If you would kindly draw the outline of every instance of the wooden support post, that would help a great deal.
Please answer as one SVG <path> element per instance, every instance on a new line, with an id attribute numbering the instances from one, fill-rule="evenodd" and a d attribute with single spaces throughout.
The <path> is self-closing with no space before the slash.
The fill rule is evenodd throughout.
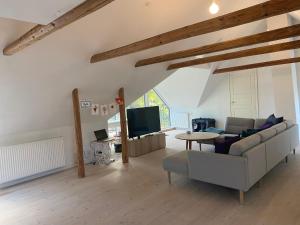
<path id="1" fill-rule="evenodd" d="M 85 177 L 85 171 L 83 153 L 83 145 L 82 138 L 81 121 L 80 114 L 79 97 L 78 90 L 77 88 L 73 90 L 72 95 L 73 103 L 73 107 L 75 126 L 76 142 L 77 148 L 78 168 L 78 177 L 81 178 Z"/>
<path id="2" fill-rule="evenodd" d="M 127 125 L 125 109 L 125 103 L 124 92 L 124 88 L 120 88 L 119 91 L 119 98 L 123 99 L 122 100 L 122 104 L 119 104 L 120 119 L 121 131 L 122 152 L 122 157 L 123 163 L 128 163 L 128 148 L 127 131 Z"/>

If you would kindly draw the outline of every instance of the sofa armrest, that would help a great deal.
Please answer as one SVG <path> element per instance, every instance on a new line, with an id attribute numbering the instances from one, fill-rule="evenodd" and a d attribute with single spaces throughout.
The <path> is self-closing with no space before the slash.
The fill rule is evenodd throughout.
<path id="1" fill-rule="evenodd" d="M 247 159 L 243 157 L 219 154 L 207 152 L 189 151 L 188 154 L 189 178 L 215 184 L 223 186 L 232 188 L 243 191 L 248 191 L 249 187 L 248 188 L 247 167 Z"/>
<path id="2" fill-rule="evenodd" d="M 299 144 L 299 128 L 297 124 L 289 128 L 288 132 L 290 132 L 289 135 L 291 139 L 291 151 L 295 150 L 295 149 Z"/>
<path id="3" fill-rule="evenodd" d="M 246 158 L 247 158 L 247 164 L 248 184 L 250 188 L 252 186 L 261 179 L 267 172 L 267 166 L 266 151 L 266 147 L 265 142 L 261 144 L 256 146 L 249 150 L 242 155 Z"/>

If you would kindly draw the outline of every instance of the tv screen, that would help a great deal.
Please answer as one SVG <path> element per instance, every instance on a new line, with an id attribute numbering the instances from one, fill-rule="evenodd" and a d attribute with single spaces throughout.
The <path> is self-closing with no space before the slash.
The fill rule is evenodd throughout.
<path id="1" fill-rule="evenodd" d="M 129 138 L 139 137 L 143 135 L 155 132 L 159 132 L 161 130 L 160 121 L 159 106 L 153 107 L 138 108 L 132 109 L 127 109 L 127 116 L 128 124 Z"/>

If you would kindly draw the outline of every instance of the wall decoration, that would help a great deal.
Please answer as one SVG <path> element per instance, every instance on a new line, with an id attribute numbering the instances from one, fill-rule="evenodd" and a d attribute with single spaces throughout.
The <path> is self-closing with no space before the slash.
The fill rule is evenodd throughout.
<path id="1" fill-rule="evenodd" d="M 115 114 L 116 112 L 116 104 L 115 103 L 111 103 L 110 105 L 109 103 L 109 113 L 111 114 Z"/>
<path id="2" fill-rule="evenodd" d="M 103 116 L 107 116 L 109 111 L 108 106 L 106 105 L 101 105 L 100 107 L 101 115 Z"/>
<path id="3" fill-rule="evenodd" d="M 87 109 L 92 107 L 92 101 L 88 100 L 81 100 L 80 103 L 80 108 L 83 109 Z"/>
<path id="4" fill-rule="evenodd" d="M 99 109 L 99 104 L 92 104 L 91 110 L 91 114 L 94 115 L 99 115 L 99 113 L 100 107 Z"/>
<path id="5" fill-rule="evenodd" d="M 115 100 L 118 105 L 123 105 L 124 103 L 124 101 L 121 97 L 117 97 Z"/>

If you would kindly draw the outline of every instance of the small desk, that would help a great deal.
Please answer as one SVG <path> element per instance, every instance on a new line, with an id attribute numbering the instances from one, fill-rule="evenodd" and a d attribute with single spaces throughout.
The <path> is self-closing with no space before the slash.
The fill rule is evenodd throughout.
<path id="1" fill-rule="evenodd" d="M 194 132 L 190 134 L 185 133 L 179 134 L 175 136 L 176 139 L 185 140 L 186 142 L 186 150 L 191 150 L 192 148 L 192 142 L 195 141 L 200 142 L 200 151 L 201 149 L 201 141 L 205 141 L 214 139 L 220 136 L 220 135 L 216 133 L 204 132 Z"/>
<path id="2" fill-rule="evenodd" d="M 111 138 L 110 139 L 106 139 L 102 141 L 94 141 L 90 143 L 90 145 L 94 155 L 94 163 L 92 164 L 96 164 L 98 161 L 98 164 L 104 164 L 108 165 L 109 164 L 113 161 L 111 158 L 111 152 L 110 143 L 111 143 L 116 139 Z"/>

